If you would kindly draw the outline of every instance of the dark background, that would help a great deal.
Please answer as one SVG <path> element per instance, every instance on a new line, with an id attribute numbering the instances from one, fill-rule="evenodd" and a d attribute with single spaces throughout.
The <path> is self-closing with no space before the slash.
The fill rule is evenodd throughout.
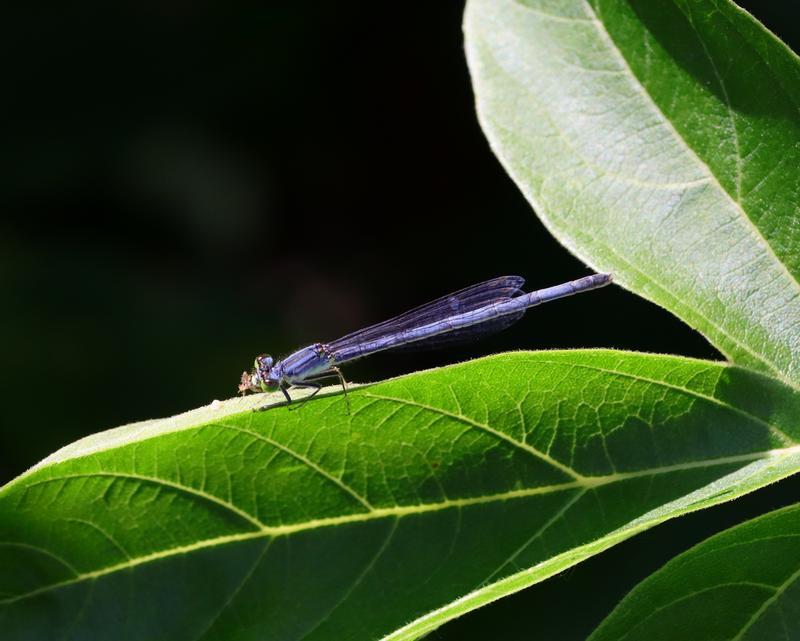
<path id="1" fill-rule="evenodd" d="M 491 153 L 477 124 L 462 45 L 460 3 L 277 3 L 145 2 L 134 8 L 102 4 L 54 9 L 17 8 L 1 27 L 4 59 L 3 215 L 0 224 L 0 288 L 4 345 L 0 375 L 5 398 L 0 445 L 0 483 L 8 480 L 59 447 L 88 433 L 142 419 L 170 415 L 234 394 L 239 375 L 260 351 L 282 354 L 313 341 L 331 339 L 473 282 L 505 273 L 522 273 L 532 289 L 583 276 L 589 272 L 548 234 Z M 554 579 L 456 621 L 432 635 L 432 639 L 540 638 L 580 639 L 632 585 L 677 552 L 717 530 L 796 498 L 800 483 L 791 480 L 730 504 L 657 528 Z M 467 348 L 427 354 L 379 356 L 347 369 L 350 380 L 367 381 L 502 350 L 598 346 L 720 358 L 702 337 L 665 311 L 617 287 L 538 308 L 506 333 Z M 800 12 L 795 2 L 743 2 L 797 51 Z"/>

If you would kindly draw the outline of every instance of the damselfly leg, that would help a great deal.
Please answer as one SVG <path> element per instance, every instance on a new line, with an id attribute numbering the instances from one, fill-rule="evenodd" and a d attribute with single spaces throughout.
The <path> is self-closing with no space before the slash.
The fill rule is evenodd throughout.
<path id="1" fill-rule="evenodd" d="M 342 373 L 338 367 L 332 367 L 331 372 L 306 379 L 302 382 L 294 383 L 290 386 L 280 386 L 280 389 L 286 399 L 287 405 L 294 405 L 295 410 L 301 408 L 306 402 L 310 400 L 321 390 L 322 386 L 319 381 L 335 377 L 337 377 L 341 385 L 347 408 L 347 413 L 349 416 L 351 408 L 349 398 L 347 385 Z M 312 393 L 298 401 L 293 400 L 288 391 L 290 387 L 304 389 L 313 389 Z M 255 408 L 254 411 L 263 411 L 273 406 L 267 405 L 259 408 Z"/>

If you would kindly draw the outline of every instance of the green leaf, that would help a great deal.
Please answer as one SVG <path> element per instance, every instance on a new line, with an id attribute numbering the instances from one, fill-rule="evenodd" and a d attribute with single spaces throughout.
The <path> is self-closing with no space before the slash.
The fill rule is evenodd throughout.
<path id="1" fill-rule="evenodd" d="M 794 639 L 800 637 L 800 503 L 749 521 L 714 536 L 672 560 L 634 589 L 590 637 L 590 641 L 667 641 L 672 639 L 758 641 L 765 639 Z"/>
<path id="2" fill-rule="evenodd" d="M 733 362 L 756 368 L 796 385 L 800 382 L 800 118 L 800 64 L 797 56 L 745 12 L 727 0 L 469 0 L 465 17 L 466 47 L 480 121 L 494 151 L 550 231 L 575 254 L 600 271 L 612 271 L 620 284 L 668 309 L 700 331 Z"/>
<path id="3" fill-rule="evenodd" d="M 265 398 L 236 399 L 170 419 L 135 424 L 90 437 L 55 454 L 0 490 L 0 625 L 4 640 L 51 638 L 55 629 L 63 639 L 320 639 L 413 638 L 462 613 L 541 580 L 665 519 L 724 501 L 796 472 L 800 464 L 800 399 L 794 390 L 759 374 L 726 365 L 686 359 L 599 350 L 505 354 L 351 390 L 351 415 L 338 393 L 295 408 L 277 407 L 257 414 L 248 410 Z"/>

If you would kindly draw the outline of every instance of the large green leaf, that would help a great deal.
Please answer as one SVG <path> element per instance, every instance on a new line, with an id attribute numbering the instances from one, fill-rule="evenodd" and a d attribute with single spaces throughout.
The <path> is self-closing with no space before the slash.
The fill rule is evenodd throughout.
<path id="1" fill-rule="evenodd" d="M 676 558 L 635 588 L 590 637 L 590 641 L 652 641 L 680 639 L 699 641 L 733 640 L 738 641 L 787 640 L 800 638 L 800 504 L 765 515 L 716 535 Z"/>
<path id="2" fill-rule="evenodd" d="M 619 283 L 669 309 L 704 334 L 732 361 L 768 372 L 797 386 L 800 381 L 800 101 L 800 63 L 796 56 L 746 12 L 725 0 L 469 0 L 465 18 L 466 47 L 481 123 L 494 151 L 554 236 L 599 271 L 613 271 Z"/>
<path id="3" fill-rule="evenodd" d="M 352 415 L 338 394 L 316 399 L 296 409 L 279 406 L 258 414 L 247 410 L 265 398 L 236 399 L 171 419 L 131 425 L 91 437 L 62 450 L 0 490 L 0 625 L 4 640 L 51 638 L 55 629 L 63 639 L 331 639 L 412 638 L 461 613 L 543 579 L 665 519 L 726 500 L 793 473 L 800 467 L 800 400 L 794 390 L 759 374 L 717 363 L 608 351 L 570 351 L 505 354 L 352 390 Z M 58 420 L 52 407 L 30 408 Z"/>

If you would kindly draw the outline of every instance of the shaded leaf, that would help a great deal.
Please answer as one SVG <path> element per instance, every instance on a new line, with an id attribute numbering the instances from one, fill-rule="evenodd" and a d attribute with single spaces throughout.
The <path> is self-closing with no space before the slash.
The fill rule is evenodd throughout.
<path id="1" fill-rule="evenodd" d="M 619 641 L 689 639 L 700 641 L 727 639 L 739 641 L 788 640 L 800 637 L 800 505 L 795 505 L 757 518 L 716 535 L 674 559 L 635 588 L 590 637 L 590 641 Z"/>

